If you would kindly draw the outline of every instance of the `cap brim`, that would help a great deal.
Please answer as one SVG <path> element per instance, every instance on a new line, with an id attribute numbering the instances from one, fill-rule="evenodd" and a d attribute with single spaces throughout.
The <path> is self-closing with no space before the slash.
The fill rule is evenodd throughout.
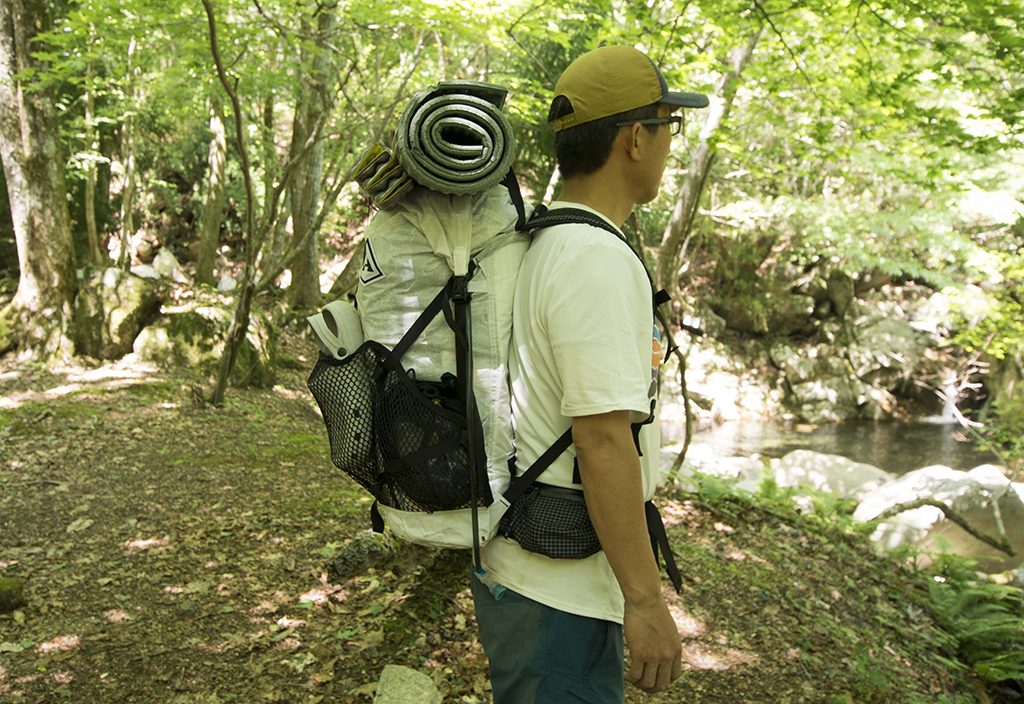
<path id="1" fill-rule="evenodd" d="M 709 103 L 708 97 L 702 94 L 683 92 L 667 92 L 660 102 L 671 106 L 693 108 L 703 108 L 708 107 Z"/>

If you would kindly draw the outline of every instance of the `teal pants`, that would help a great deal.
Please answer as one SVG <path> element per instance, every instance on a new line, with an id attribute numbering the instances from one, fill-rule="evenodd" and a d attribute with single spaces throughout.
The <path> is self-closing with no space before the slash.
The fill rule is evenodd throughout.
<path id="1" fill-rule="evenodd" d="M 495 704 L 622 704 L 624 695 L 623 646 L 622 625 L 612 622 L 570 614 L 547 606 L 507 589 L 495 588 L 497 596 L 474 575 L 472 589 L 481 642 L 488 657 Z"/>

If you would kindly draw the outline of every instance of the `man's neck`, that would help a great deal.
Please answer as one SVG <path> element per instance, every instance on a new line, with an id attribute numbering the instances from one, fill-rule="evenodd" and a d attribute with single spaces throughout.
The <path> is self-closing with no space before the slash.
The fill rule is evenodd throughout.
<path id="1" fill-rule="evenodd" d="M 597 174 L 593 176 L 567 180 L 563 185 L 558 200 L 568 201 L 585 205 L 608 217 L 616 226 L 621 227 L 629 216 L 635 204 L 623 191 L 621 187 L 613 187 L 609 180 L 602 178 Z"/>

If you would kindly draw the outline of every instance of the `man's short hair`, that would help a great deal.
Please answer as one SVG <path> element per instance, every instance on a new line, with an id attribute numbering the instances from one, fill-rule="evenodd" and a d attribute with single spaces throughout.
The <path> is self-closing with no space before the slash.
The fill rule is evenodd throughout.
<path id="1" fill-rule="evenodd" d="M 589 175 L 604 166 L 610 156 L 613 144 L 621 128 L 618 123 L 657 117 L 659 103 L 654 103 L 643 107 L 591 121 L 555 132 L 555 150 L 556 162 L 563 179 Z M 549 123 L 573 112 L 573 106 L 565 96 L 557 96 L 552 102 L 548 117 Z M 643 125 L 653 133 L 658 129 L 659 125 Z"/>

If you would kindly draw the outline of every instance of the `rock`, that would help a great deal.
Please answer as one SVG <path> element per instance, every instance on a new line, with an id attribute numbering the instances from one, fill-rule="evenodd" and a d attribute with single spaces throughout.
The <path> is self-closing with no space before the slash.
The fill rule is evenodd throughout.
<path id="1" fill-rule="evenodd" d="M 157 287 L 153 281 L 116 268 L 108 268 L 83 278 L 75 304 L 73 322 L 75 345 L 78 353 L 101 359 L 119 359 L 132 351 L 135 340 L 144 326 L 158 314 L 161 303 Z"/>
<path id="2" fill-rule="evenodd" d="M 163 307 L 161 318 L 143 330 L 135 340 L 134 351 L 144 361 L 162 362 L 169 358 L 180 365 L 198 368 L 208 373 L 215 373 L 224 349 L 224 341 L 234 314 L 234 302 L 224 297 L 210 293 L 198 293 L 194 299 L 171 307 Z M 231 382 L 237 386 L 255 386 L 267 388 L 273 385 L 275 378 L 273 363 L 274 352 L 272 330 L 267 316 L 254 310 L 251 314 L 249 328 L 239 350 Z"/>
<path id="3" fill-rule="evenodd" d="M 377 688 L 374 704 L 441 704 L 442 696 L 433 681 L 428 675 L 408 667 L 397 665 L 386 665 L 383 670 Z"/>
<path id="4" fill-rule="evenodd" d="M 729 328 L 742 332 L 762 334 L 770 333 L 782 336 L 789 335 L 804 329 L 812 318 L 815 307 L 815 299 L 808 295 L 783 292 L 766 292 L 755 308 L 749 300 L 730 296 L 712 302 L 713 311 L 724 319 Z"/>
<path id="5" fill-rule="evenodd" d="M 162 248 L 152 262 L 153 267 L 162 277 L 167 278 L 180 283 L 185 283 L 187 279 L 182 271 L 179 263 L 171 251 L 166 248 Z"/>
<path id="6" fill-rule="evenodd" d="M 927 344 L 927 336 L 918 331 L 904 319 L 893 317 L 883 317 L 855 322 L 856 339 L 846 351 L 855 376 L 863 381 L 877 380 L 877 386 L 889 388 L 897 383 L 901 378 L 911 375 L 919 365 Z"/>
<path id="7" fill-rule="evenodd" d="M 891 475 L 884 471 L 871 465 L 856 462 L 843 456 L 820 453 L 808 450 L 796 450 L 769 463 L 777 485 L 789 487 L 807 486 L 816 490 L 835 494 L 845 497 L 859 497 L 892 479 Z"/>
<path id="8" fill-rule="evenodd" d="M 17 579 L 0 577 L 0 613 L 5 613 L 13 611 L 25 604 L 24 593 L 24 583 Z"/>
<path id="9" fill-rule="evenodd" d="M 396 552 L 396 543 L 384 534 L 366 531 L 358 534 L 354 537 L 342 548 L 341 552 L 330 564 L 328 570 L 331 580 L 340 583 L 366 571 L 370 567 L 378 567 L 392 559 Z"/>
<path id="10" fill-rule="evenodd" d="M 998 467 L 983 464 L 967 473 L 942 466 L 928 467 L 908 473 L 865 494 L 853 517 L 862 521 L 872 520 L 891 507 L 927 498 L 943 502 L 967 521 L 975 530 L 998 540 L 1005 528 L 1005 537 L 1017 555 L 1011 556 L 978 540 L 946 517 L 941 509 L 929 505 L 897 514 L 879 525 L 873 536 L 881 548 L 890 549 L 906 544 L 915 545 L 926 558 L 942 552 L 948 552 L 977 560 L 979 569 L 988 572 L 1002 572 L 1016 568 L 1024 562 L 1024 504 L 1020 488 L 1009 481 Z"/>
<path id="11" fill-rule="evenodd" d="M 839 269 L 833 269 L 828 275 L 826 284 L 828 297 L 837 316 L 843 318 L 855 298 L 855 286 L 851 277 Z"/>
<path id="12" fill-rule="evenodd" d="M 155 280 L 160 278 L 159 272 L 152 266 L 148 264 L 141 264 L 131 267 L 130 272 L 135 275 L 141 278 Z"/>
<path id="13" fill-rule="evenodd" d="M 860 407 L 867 397 L 867 389 L 859 380 L 849 378 L 844 370 L 833 376 L 825 375 L 819 378 L 804 382 L 790 385 L 790 405 L 799 416 L 808 422 L 817 424 L 842 421 L 859 416 Z M 830 358 L 832 363 L 842 364 L 841 360 Z"/>
<path id="14" fill-rule="evenodd" d="M 222 292 L 228 292 L 234 290 L 237 286 L 237 280 L 229 275 L 225 274 L 220 277 L 217 285 L 217 289 Z"/>

